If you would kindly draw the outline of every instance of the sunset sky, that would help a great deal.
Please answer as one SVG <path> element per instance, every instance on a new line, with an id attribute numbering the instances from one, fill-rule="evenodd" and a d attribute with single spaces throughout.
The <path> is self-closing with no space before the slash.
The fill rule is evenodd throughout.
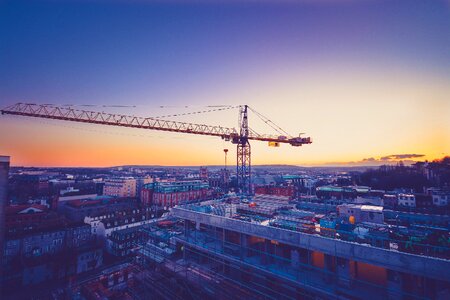
<path id="1" fill-rule="evenodd" d="M 0 108 L 19 102 L 89 105 L 95 106 L 77 108 L 138 115 L 146 117 L 206 110 L 206 106 L 248 104 L 292 134 L 305 133 L 313 138 L 313 144 L 298 148 L 285 145 L 275 149 L 262 142 L 252 142 L 252 164 L 341 165 L 379 164 L 403 159 L 430 160 L 450 154 L 450 1 L 444 0 L 392 0 L 206 1 L 17 1 L 0 2 Z M 0 115 L 0 155 L 10 155 L 13 165 L 40 166 L 111 166 L 129 164 L 154 165 L 206 165 L 223 163 L 223 148 L 229 148 L 229 164 L 235 164 L 236 147 L 217 138 L 16 117 Z M 238 126 L 238 110 L 234 110 L 170 118 L 176 120 L 234 127 Z M 275 133 L 250 113 L 249 126 L 259 133 Z"/>

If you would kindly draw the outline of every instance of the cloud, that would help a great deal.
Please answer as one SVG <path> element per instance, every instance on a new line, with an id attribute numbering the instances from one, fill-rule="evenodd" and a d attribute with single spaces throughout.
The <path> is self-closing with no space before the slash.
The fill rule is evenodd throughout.
<path id="1" fill-rule="evenodd" d="M 376 159 L 372 157 L 368 158 L 365 158 L 361 161 L 364 162 L 372 162 L 376 161 Z"/>
<path id="2" fill-rule="evenodd" d="M 395 164 L 401 161 L 406 165 L 410 165 L 416 162 L 414 159 L 420 158 L 426 156 L 422 154 L 393 154 L 391 155 L 383 156 L 379 158 L 371 157 L 362 159 L 358 161 L 338 162 L 330 162 L 323 165 L 332 166 L 380 166 L 386 164 Z"/>
<path id="3" fill-rule="evenodd" d="M 394 154 L 386 156 L 380 158 L 381 161 L 385 161 L 396 160 L 410 159 L 423 157 L 426 155 L 420 154 Z"/>

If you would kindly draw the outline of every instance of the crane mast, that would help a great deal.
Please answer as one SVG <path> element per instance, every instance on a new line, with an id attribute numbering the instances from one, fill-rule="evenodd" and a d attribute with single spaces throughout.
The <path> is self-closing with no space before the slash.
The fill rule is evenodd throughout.
<path id="1" fill-rule="evenodd" d="M 239 132 L 234 128 L 165 120 L 151 117 L 146 118 L 134 116 L 101 112 L 82 110 L 75 109 L 71 107 L 62 107 L 46 104 L 18 103 L 1 110 L 1 114 L 32 117 L 85 123 L 136 128 L 203 135 L 220 137 L 237 145 L 237 173 L 238 187 L 243 194 L 252 194 L 251 181 L 251 153 L 250 140 L 265 141 L 270 145 L 289 144 L 296 147 L 312 143 L 310 137 L 295 137 L 283 135 L 279 136 L 273 135 L 261 135 L 251 130 L 248 124 L 248 113 L 249 105 L 244 105 L 240 106 L 239 115 Z M 262 121 L 268 123 L 274 123 L 267 119 Z M 251 107 L 250 109 L 255 112 Z"/>
<path id="2" fill-rule="evenodd" d="M 237 185 L 241 190 L 242 194 L 252 194 L 251 183 L 251 147 L 249 141 L 248 112 L 248 107 L 249 106 L 245 105 L 240 108 L 239 116 L 240 124 L 240 136 L 231 142 L 237 144 L 237 167 L 236 171 L 237 179 Z"/>

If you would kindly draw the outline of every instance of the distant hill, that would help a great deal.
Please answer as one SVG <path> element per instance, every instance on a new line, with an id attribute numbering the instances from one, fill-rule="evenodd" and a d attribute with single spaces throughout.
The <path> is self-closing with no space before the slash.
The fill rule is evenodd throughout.
<path id="1" fill-rule="evenodd" d="M 358 171 L 363 172 L 369 169 L 373 169 L 378 168 L 373 166 L 303 166 L 284 164 L 265 164 L 261 165 L 252 165 L 252 170 L 261 171 L 269 170 L 281 172 L 306 172 L 310 171 L 323 172 L 343 172 Z M 67 172 L 71 170 L 81 170 L 83 169 L 89 171 L 110 171 L 114 169 L 123 168 L 125 169 L 130 168 L 153 169 L 158 169 L 162 170 L 167 169 L 176 169 L 174 168 L 189 170 L 197 170 L 202 166 L 173 166 L 151 165 L 121 165 L 123 166 L 100 167 L 27 167 L 11 166 L 12 169 L 42 170 L 63 170 Z M 218 170 L 223 168 L 223 165 L 204 165 L 211 170 Z M 237 167 L 233 164 L 228 166 L 226 169 L 233 170 Z"/>
<path id="2" fill-rule="evenodd" d="M 252 170 L 266 170 L 264 169 L 291 172 L 311 171 L 326 172 L 341 172 L 358 171 L 362 172 L 370 169 L 374 169 L 378 167 L 372 166 L 308 166 L 303 166 L 284 164 L 263 164 L 261 165 L 252 165 Z M 128 168 L 132 167 L 135 168 L 144 168 L 167 169 L 173 168 L 188 169 L 197 169 L 201 167 L 200 165 L 196 166 L 172 166 L 150 165 L 126 165 L 122 166 L 112 167 L 113 168 L 119 168 L 117 167 Z M 224 165 L 204 165 L 208 168 L 212 170 L 218 169 L 222 169 Z M 236 166 L 234 165 L 228 165 L 227 169 L 234 170 Z"/>

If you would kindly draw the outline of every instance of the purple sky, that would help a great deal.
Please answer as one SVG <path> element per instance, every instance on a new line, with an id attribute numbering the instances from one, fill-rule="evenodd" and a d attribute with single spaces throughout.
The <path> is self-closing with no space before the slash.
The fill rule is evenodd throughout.
<path id="1" fill-rule="evenodd" d="M 417 0 L 391 1 L 335 1 L 241 1 L 215 3 L 204 1 L 188 4 L 159 1 L 78 1 L 2 1 L 0 5 L 0 107 L 17 102 L 138 105 L 140 109 L 124 111 L 146 116 L 154 116 L 168 113 L 155 109 L 159 105 L 178 105 L 249 104 L 295 134 L 305 131 L 318 141 L 300 150 L 286 150 L 286 157 L 262 150 L 257 162 L 321 163 L 331 161 L 345 161 L 403 153 L 420 153 L 430 158 L 439 156 L 448 150 L 448 122 L 434 123 L 436 119 L 445 119 L 448 108 L 450 77 L 450 6 L 448 1 Z M 0 146 L 0 151 L 15 156 L 18 163 L 43 164 L 39 156 L 29 160 L 30 153 L 21 151 L 19 139 L 26 139 L 30 134 L 20 120 L 0 117 L 0 125 L 10 132 L 2 137 L 10 146 Z M 40 126 L 39 135 L 52 136 L 47 144 L 64 148 L 65 140 L 54 135 L 76 135 L 80 143 L 90 143 L 92 133 L 73 133 L 73 129 L 56 130 L 51 123 Z M 236 127 L 237 117 L 235 113 L 227 116 L 206 115 L 203 119 L 182 119 Z M 441 132 L 427 141 L 427 148 L 415 143 L 408 133 L 418 129 L 424 132 Z M 391 133 L 409 137 L 400 143 L 398 137 L 382 138 L 389 126 L 374 130 L 374 123 L 384 117 L 392 129 Z M 222 145 L 219 140 L 213 150 L 205 150 L 206 163 L 220 163 Z M 206 146 L 211 142 L 187 138 L 176 144 L 167 143 L 167 147 Z M 347 137 L 352 142 L 330 150 L 339 135 Z M 103 142 L 113 147 L 120 142 L 116 136 L 111 136 Z M 142 163 L 169 163 L 169 159 L 143 159 Z M 42 141 L 34 141 L 25 147 L 43 148 Z M 375 147 L 368 147 L 368 134 L 377 141 Z M 92 164 L 95 158 L 75 160 L 81 164 Z M 152 147 L 140 145 L 139 138 L 132 143 L 135 147 Z M 110 163 L 122 162 L 116 154 Z M 384 99 L 390 99 L 382 107 L 376 106 Z M 383 111 L 400 110 L 398 115 Z M 190 164 L 188 158 L 177 163 Z M 201 163 L 200 159 L 193 159 L 192 163 Z M 367 113 L 369 118 L 359 117 Z"/>

